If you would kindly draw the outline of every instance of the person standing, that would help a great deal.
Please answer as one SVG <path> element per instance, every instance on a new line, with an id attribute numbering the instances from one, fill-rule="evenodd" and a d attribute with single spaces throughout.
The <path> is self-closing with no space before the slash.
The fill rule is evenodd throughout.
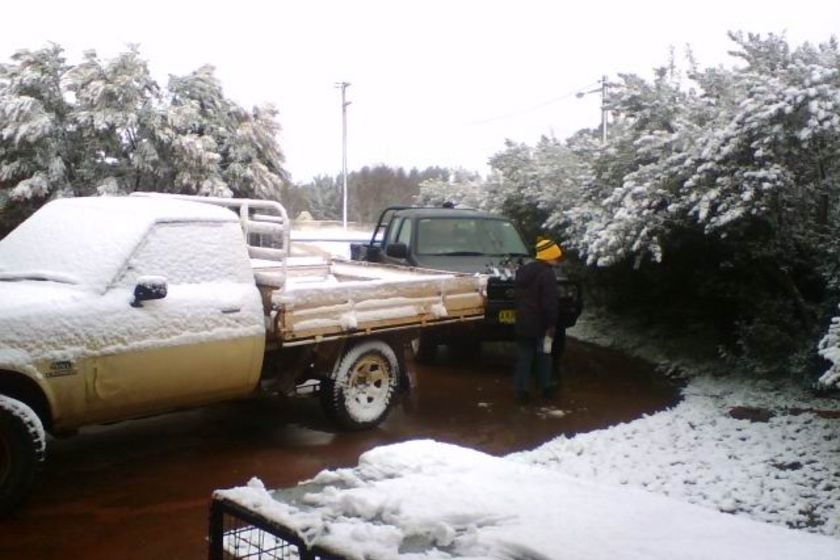
<path id="1" fill-rule="evenodd" d="M 529 385 L 532 371 L 536 371 L 537 381 L 544 398 L 551 398 L 556 387 L 552 381 L 552 345 L 558 317 L 558 306 L 556 280 L 553 267 L 563 259 L 564 253 L 560 246 L 552 240 L 539 237 L 536 246 L 536 259 L 522 266 L 517 270 L 514 283 L 515 290 L 516 316 L 515 328 L 517 351 L 517 358 L 514 375 L 514 383 L 517 398 L 522 405 L 530 401 Z"/>

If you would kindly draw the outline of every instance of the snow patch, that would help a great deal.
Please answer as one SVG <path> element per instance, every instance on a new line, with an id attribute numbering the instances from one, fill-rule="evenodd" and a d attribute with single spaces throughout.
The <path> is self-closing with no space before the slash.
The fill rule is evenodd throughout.
<path id="1" fill-rule="evenodd" d="M 292 492 L 266 494 L 263 489 L 245 488 L 217 492 L 297 531 L 307 543 L 353 558 L 453 559 L 506 558 L 556 558 L 589 560 L 593 558 L 749 560 L 753 559 L 830 558 L 840 554 L 840 540 L 776 527 L 720 513 L 641 490 L 581 480 L 553 470 L 429 440 L 418 440 L 374 449 L 362 455 L 356 468 L 324 471 Z"/>

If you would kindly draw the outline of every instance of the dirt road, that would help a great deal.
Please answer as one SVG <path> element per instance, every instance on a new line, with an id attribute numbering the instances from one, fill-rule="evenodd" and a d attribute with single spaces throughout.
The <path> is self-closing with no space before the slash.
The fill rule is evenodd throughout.
<path id="1" fill-rule="evenodd" d="M 418 378 L 417 390 L 394 410 L 388 420 L 378 429 L 360 433 L 335 433 L 314 400 L 283 402 L 268 400 L 241 402 L 86 430 L 72 438 L 48 441 L 48 462 L 40 484 L 28 505 L 16 518 L 0 521 L 0 559 L 120 559 L 205 559 L 209 497 L 214 489 L 241 485 L 256 475 L 269 487 L 289 486 L 310 477 L 322 469 L 355 465 L 360 454 L 375 446 L 418 438 L 429 438 L 467 446 L 498 455 L 534 447 L 558 435 L 593 430 L 661 409 L 676 402 L 676 391 L 656 378 L 646 364 L 603 349 L 569 340 L 563 389 L 551 402 L 521 407 L 514 402 L 511 375 L 513 353 L 510 347 L 495 346 L 485 350 L 480 359 L 462 363 L 443 355 L 438 366 L 413 366 Z"/>

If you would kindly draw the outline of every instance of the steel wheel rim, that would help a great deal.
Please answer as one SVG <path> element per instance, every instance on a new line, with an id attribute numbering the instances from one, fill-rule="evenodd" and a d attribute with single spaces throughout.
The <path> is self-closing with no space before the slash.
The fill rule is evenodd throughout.
<path id="1" fill-rule="evenodd" d="M 371 421 L 379 417 L 387 407 L 388 400 L 387 396 L 390 390 L 391 366 L 383 356 L 376 354 L 366 354 L 355 363 L 348 377 L 348 381 L 345 388 L 346 404 L 348 411 L 355 419 L 362 421 Z"/>

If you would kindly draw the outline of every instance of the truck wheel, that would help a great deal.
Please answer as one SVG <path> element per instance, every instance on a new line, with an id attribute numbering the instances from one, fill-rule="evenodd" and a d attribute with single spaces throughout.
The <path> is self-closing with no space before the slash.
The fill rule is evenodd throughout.
<path id="1" fill-rule="evenodd" d="M 35 482 L 39 470 L 45 459 L 45 435 L 41 421 L 32 409 L 24 403 L 0 394 L 0 516 L 4 516 L 12 512 L 28 495 Z"/>
<path id="2" fill-rule="evenodd" d="M 436 340 L 426 333 L 421 333 L 416 337 L 411 339 L 410 346 L 412 356 L 415 362 L 423 364 L 429 364 L 434 362 L 436 355 L 438 345 Z"/>
<path id="3" fill-rule="evenodd" d="M 344 355 L 331 379 L 322 382 L 321 395 L 323 405 L 327 413 L 344 428 L 353 430 L 369 428 L 377 425 L 387 416 L 399 383 L 399 371 L 398 360 L 394 351 L 386 342 L 379 340 L 368 340 L 355 345 Z"/>

